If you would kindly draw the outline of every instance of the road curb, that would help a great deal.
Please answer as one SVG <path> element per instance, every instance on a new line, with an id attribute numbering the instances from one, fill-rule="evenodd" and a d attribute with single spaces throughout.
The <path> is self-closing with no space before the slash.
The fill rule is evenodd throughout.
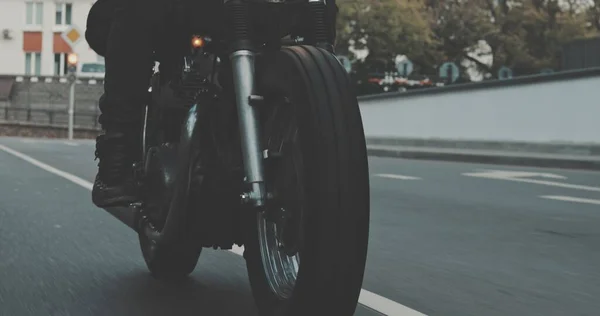
<path id="1" fill-rule="evenodd" d="M 437 138 L 421 138 L 387 137 L 367 137 L 367 144 L 396 147 L 413 147 L 460 150 L 500 151 L 510 153 L 543 154 L 566 155 L 600 157 L 600 143 L 579 143 L 557 142 L 534 142 L 512 141 L 488 140 L 441 139 Z"/>
<path id="2" fill-rule="evenodd" d="M 589 159 L 589 157 L 575 158 L 532 156 L 518 156 L 513 153 L 510 155 L 502 155 L 491 153 L 438 152 L 431 150 L 426 151 L 397 148 L 375 148 L 367 146 L 368 156 L 395 158 L 407 159 L 428 160 L 493 164 L 556 168 L 592 170 L 600 171 L 600 159 Z"/>

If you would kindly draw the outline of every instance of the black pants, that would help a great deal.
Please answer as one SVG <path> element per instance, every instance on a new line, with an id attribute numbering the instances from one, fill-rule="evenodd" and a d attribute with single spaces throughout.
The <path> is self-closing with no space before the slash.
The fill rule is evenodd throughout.
<path id="1" fill-rule="evenodd" d="M 155 25 L 161 2 L 157 0 L 148 0 L 144 1 L 136 0 L 99 0 L 93 7 L 88 18 L 88 26 L 86 32 L 86 37 L 90 45 L 96 52 L 105 57 L 105 93 L 101 98 L 99 104 L 101 112 L 100 123 L 105 129 L 139 128 L 142 118 L 142 110 L 145 103 L 153 63 L 152 29 Z"/>
<path id="2" fill-rule="evenodd" d="M 173 48 L 186 42 L 178 37 L 184 34 L 175 28 L 182 26 L 176 13 L 181 13 L 181 8 L 186 8 L 197 15 L 193 20 L 212 25 L 208 12 L 221 11 L 214 5 L 222 2 L 215 0 L 192 1 L 184 0 L 99 0 L 93 6 L 88 17 L 86 32 L 86 39 L 93 50 L 105 57 L 105 92 L 99 102 L 101 114 L 99 121 L 104 129 L 133 129 L 140 130 L 144 106 L 148 100 L 148 89 L 154 63 L 156 59 L 155 50 L 160 46 Z"/>
<path id="3" fill-rule="evenodd" d="M 204 30 L 208 33 L 217 32 L 222 22 L 222 10 L 223 0 L 98 0 L 93 6 L 88 17 L 86 32 L 86 39 L 93 50 L 105 57 L 105 92 L 99 103 L 101 114 L 99 122 L 105 130 L 114 129 L 120 130 L 127 129 L 141 130 L 143 110 L 148 98 L 148 89 L 154 63 L 156 59 L 154 52 L 161 47 L 168 47 L 171 54 L 177 54 L 178 45 L 187 43 L 186 38 L 177 38 L 186 34 L 179 28 L 186 27 Z M 334 22 L 337 8 L 334 1 L 328 1 L 330 17 Z M 335 26 L 331 30 L 335 35 Z"/>

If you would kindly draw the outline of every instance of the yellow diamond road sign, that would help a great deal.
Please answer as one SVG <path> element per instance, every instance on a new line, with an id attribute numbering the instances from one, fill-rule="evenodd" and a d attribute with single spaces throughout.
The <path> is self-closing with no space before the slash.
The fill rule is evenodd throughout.
<path id="1" fill-rule="evenodd" d="M 74 25 L 72 25 L 62 33 L 61 36 L 66 43 L 73 49 L 74 49 L 75 45 L 81 40 L 82 36 L 82 34 L 80 30 Z"/>

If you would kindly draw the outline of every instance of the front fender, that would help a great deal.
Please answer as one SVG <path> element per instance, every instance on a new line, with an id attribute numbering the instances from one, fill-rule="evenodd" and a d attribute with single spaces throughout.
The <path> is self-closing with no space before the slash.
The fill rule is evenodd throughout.
<path id="1" fill-rule="evenodd" d="M 175 182 L 173 189 L 172 196 L 166 221 L 162 232 L 158 235 L 153 236 L 156 242 L 161 243 L 170 243 L 178 239 L 179 236 L 182 236 L 187 228 L 186 220 L 188 219 L 189 201 L 189 192 L 192 172 L 199 147 L 198 107 L 199 106 L 193 105 L 188 112 L 181 131 L 179 143 L 177 146 L 177 155 L 176 164 L 173 169 L 174 170 Z"/>

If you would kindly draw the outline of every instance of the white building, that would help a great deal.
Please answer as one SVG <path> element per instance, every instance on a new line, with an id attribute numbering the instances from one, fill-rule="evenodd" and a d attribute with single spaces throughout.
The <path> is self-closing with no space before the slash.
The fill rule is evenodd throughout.
<path id="1" fill-rule="evenodd" d="M 101 62 L 103 58 L 90 49 L 84 37 L 87 16 L 90 9 L 95 0 L 0 0 L 0 75 L 63 76 L 66 70 L 66 57 L 68 53 L 75 52 L 79 57 L 79 64 Z M 62 39 L 61 34 L 72 25 L 79 29 L 81 37 L 75 45 L 72 51 L 70 46 Z"/>

